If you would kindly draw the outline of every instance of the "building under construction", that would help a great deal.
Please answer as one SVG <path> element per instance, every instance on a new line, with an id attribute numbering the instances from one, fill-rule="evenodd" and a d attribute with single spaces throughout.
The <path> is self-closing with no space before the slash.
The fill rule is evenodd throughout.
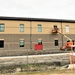
<path id="1" fill-rule="evenodd" d="M 28 51 L 29 52 L 33 52 L 34 54 L 34 51 L 43 51 L 41 52 L 46 51 L 52 51 L 52 50 L 54 51 L 59 50 L 60 52 L 60 47 L 64 46 L 66 42 L 69 39 L 67 38 L 66 38 L 63 36 L 64 35 L 65 35 L 74 40 L 75 40 L 75 20 L 66 20 L 56 19 L 52 19 L 36 18 L 30 18 L 14 17 L 0 17 L 0 55 L 2 55 L 3 54 L 4 56 L 6 52 L 6 55 L 20 55 L 24 54 L 23 55 Z M 55 28 L 61 33 L 61 34 L 60 34 L 59 33 L 54 31 L 54 27 Z M 61 36 L 62 33 L 63 35 L 62 35 Z"/>

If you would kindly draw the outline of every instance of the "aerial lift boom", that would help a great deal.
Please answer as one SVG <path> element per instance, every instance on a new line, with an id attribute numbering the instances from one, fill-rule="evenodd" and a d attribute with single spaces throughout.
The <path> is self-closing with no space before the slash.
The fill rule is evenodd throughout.
<path id="1" fill-rule="evenodd" d="M 66 35 L 61 33 L 62 32 L 57 32 L 62 35 L 69 40 L 72 41 L 72 39 L 67 36 Z"/>
<path id="2" fill-rule="evenodd" d="M 71 48 L 75 48 L 75 44 L 74 40 L 73 40 L 64 34 L 62 34 L 59 30 L 59 28 L 55 25 L 53 29 L 52 28 L 52 33 L 59 33 L 60 35 L 64 35 L 62 36 L 68 39 L 66 40 L 68 40 L 64 46 L 59 49 L 64 50 L 66 49 L 71 50 Z"/>
<path id="3" fill-rule="evenodd" d="M 66 50 L 64 49 L 70 50 L 75 47 L 75 42 L 70 38 L 64 34 L 61 33 L 61 32 L 57 32 L 62 35 L 66 38 L 68 38 L 66 39 L 70 41 L 66 41 L 68 42 L 64 45 L 66 46 L 64 46 L 59 49 L 64 50 Z"/>

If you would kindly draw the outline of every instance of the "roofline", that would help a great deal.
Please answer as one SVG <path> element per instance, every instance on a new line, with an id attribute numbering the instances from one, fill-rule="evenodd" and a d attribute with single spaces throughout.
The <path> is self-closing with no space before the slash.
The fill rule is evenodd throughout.
<path id="1" fill-rule="evenodd" d="M 12 20 L 25 21 L 37 21 L 50 22 L 66 22 L 71 23 L 75 23 L 75 20 L 71 20 L 61 19 L 54 19 L 42 18 L 35 18 L 23 17 L 12 17 L 0 16 L 0 20 Z"/>

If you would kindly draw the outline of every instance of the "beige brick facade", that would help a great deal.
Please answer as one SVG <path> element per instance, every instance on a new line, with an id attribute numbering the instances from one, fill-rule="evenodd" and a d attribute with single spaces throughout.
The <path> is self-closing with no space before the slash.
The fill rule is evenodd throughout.
<path id="1" fill-rule="evenodd" d="M 26 50 L 33 51 L 34 51 L 34 48 L 35 44 L 38 44 L 38 39 L 40 38 L 42 39 L 43 49 L 44 50 L 48 50 L 57 49 L 59 50 L 62 45 L 66 42 L 66 37 L 65 39 L 62 35 L 58 34 L 52 34 L 52 27 L 53 29 L 54 25 L 58 25 L 56 26 L 61 30 L 59 31 L 63 34 L 67 34 L 66 35 L 73 39 L 75 39 L 75 21 L 67 20 L 56 20 L 46 19 L 42 19 L 32 18 L 34 19 L 30 18 L 23 18 L 7 17 L 0 17 L 0 24 L 4 24 L 4 31 L 2 32 L 0 32 L 0 40 L 3 40 L 4 42 L 4 47 L 2 48 L 0 48 L 0 51 L 6 50 L 9 51 L 7 50 L 14 51 L 12 50 L 16 51 L 20 50 L 19 52 L 23 51 L 21 50 L 28 51 Z M 20 47 L 19 45 L 20 43 L 20 39 L 24 39 L 24 47 Z M 20 24 L 23 24 L 24 26 L 24 32 L 20 32 Z M 42 31 L 40 32 L 38 32 L 38 25 L 39 23 L 42 27 Z M 66 32 L 66 25 L 70 26 L 69 27 L 69 32 Z M 55 46 L 55 42 L 53 41 L 58 40 L 58 46 Z M 9 53 L 8 54 L 9 56 Z"/>

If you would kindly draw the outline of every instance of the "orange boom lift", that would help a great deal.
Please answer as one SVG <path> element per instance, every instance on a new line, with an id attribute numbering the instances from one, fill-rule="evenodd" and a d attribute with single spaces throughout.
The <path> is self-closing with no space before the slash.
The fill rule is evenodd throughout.
<path id="1" fill-rule="evenodd" d="M 59 32 L 59 34 L 63 35 L 64 37 L 68 39 L 68 40 L 64 46 L 59 49 L 61 50 L 74 50 L 75 48 L 75 41 L 71 39 L 67 36 Z"/>
<path id="2" fill-rule="evenodd" d="M 70 50 L 73 49 L 74 51 L 75 47 L 75 41 L 71 39 L 67 36 L 63 34 L 59 31 L 59 28 L 55 25 L 53 29 L 52 28 L 52 33 L 59 33 L 59 34 L 64 36 L 64 37 L 68 39 L 68 40 L 64 46 L 59 48 L 61 49 L 59 50 L 64 50 L 62 51 L 66 50 Z"/>

